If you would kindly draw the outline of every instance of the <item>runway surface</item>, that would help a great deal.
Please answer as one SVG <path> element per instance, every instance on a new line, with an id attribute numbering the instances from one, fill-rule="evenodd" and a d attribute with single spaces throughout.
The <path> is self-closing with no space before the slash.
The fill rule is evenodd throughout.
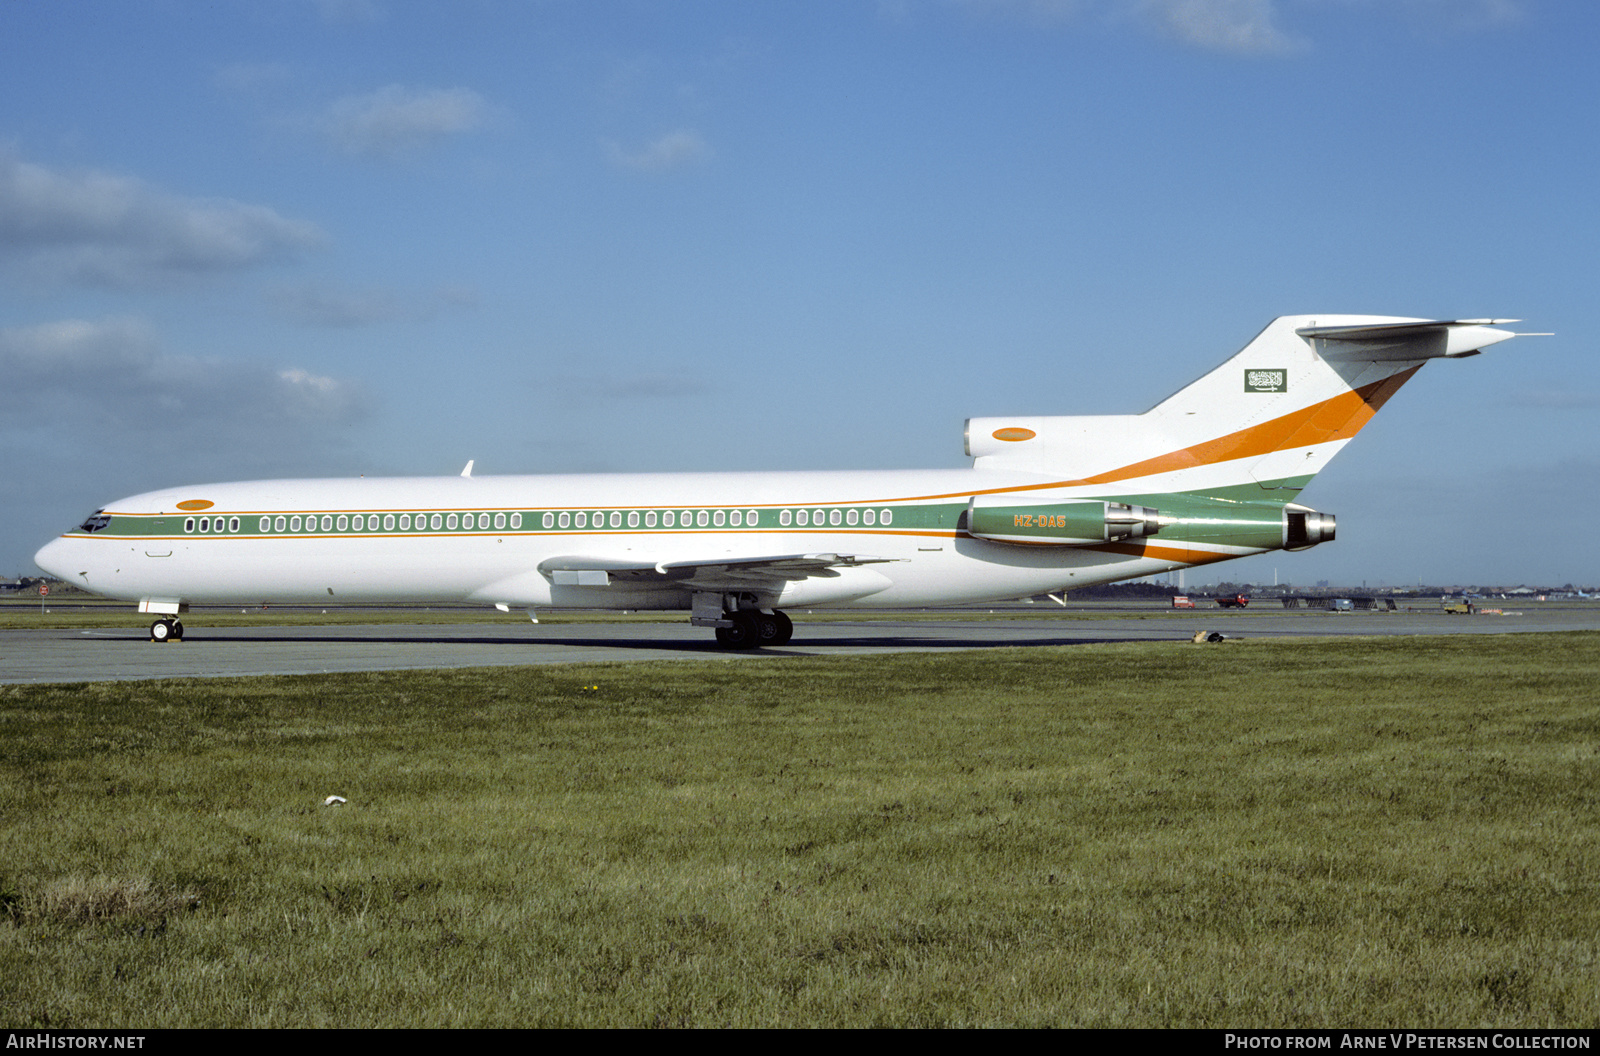
<path id="1" fill-rule="evenodd" d="M 478 623 L 228 627 L 189 626 L 186 641 L 157 645 L 148 641 L 147 626 L 132 616 L 128 629 L 0 630 L 0 683 L 51 683 L 188 677 L 221 677 L 588 662 L 723 658 L 734 662 L 801 657 L 1140 641 L 1188 642 L 1197 630 L 1217 631 L 1231 638 L 1361 635 L 1476 634 L 1600 629 L 1600 606 L 1541 610 L 1533 606 L 1515 615 L 1448 616 L 1437 613 L 1262 611 L 1240 614 L 1205 611 L 1177 614 L 1165 610 L 1116 616 L 1076 613 L 1054 618 L 1031 615 L 934 619 L 887 616 L 861 622 L 813 617 L 797 620 L 794 641 L 780 648 L 730 652 L 716 647 L 710 631 L 676 623 Z"/>

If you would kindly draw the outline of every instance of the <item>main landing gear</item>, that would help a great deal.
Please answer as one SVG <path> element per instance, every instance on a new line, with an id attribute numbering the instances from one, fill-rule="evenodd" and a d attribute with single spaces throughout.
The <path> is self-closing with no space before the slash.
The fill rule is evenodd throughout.
<path id="1" fill-rule="evenodd" d="M 698 591 L 692 595 L 690 623 L 695 626 L 715 628 L 716 641 L 726 649 L 747 649 L 788 644 L 793 635 L 793 623 L 782 611 L 761 609 L 762 597 L 753 593 Z"/>
<path id="2" fill-rule="evenodd" d="M 171 617 L 163 617 L 152 624 L 150 630 L 150 641 L 158 643 L 163 643 L 171 641 L 181 641 L 183 637 L 183 626 L 181 620 Z"/>
<path id="3" fill-rule="evenodd" d="M 745 649 L 786 645 L 792 638 L 793 624 L 790 618 L 780 611 L 767 612 L 744 610 L 725 614 L 725 619 L 731 626 L 716 628 L 715 635 L 719 644 L 726 648 Z"/>

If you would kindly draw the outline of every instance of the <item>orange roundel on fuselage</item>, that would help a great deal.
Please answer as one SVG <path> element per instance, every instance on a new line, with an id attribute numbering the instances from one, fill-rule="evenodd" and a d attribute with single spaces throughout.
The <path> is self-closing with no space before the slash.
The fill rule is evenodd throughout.
<path id="1" fill-rule="evenodd" d="M 1037 435 L 1033 430 L 1021 427 L 1006 427 L 994 431 L 992 435 L 998 440 L 1012 442 L 1025 441 L 1033 438 Z"/>
<path id="2" fill-rule="evenodd" d="M 209 500 L 196 500 L 187 500 L 177 504 L 177 508 L 187 511 L 198 511 L 210 508 L 215 504 Z"/>

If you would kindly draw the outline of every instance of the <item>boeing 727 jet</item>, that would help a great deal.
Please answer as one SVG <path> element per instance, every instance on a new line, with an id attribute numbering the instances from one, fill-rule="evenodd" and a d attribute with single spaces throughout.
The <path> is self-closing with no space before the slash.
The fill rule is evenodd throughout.
<path id="1" fill-rule="evenodd" d="M 179 616 L 193 604 L 466 602 L 516 609 L 680 610 L 732 648 L 784 644 L 793 632 L 784 607 L 888 608 L 1005 600 L 1062 591 L 1282 549 L 1305 549 L 1334 539 L 1336 519 L 1295 502 L 1309 481 L 1428 360 L 1469 356 L 1517 334 L 1495 327 L 1515 320 L 1431 320 L 1373 316 L 1289 316 L 1274 321 L 1233 358 L 1140 415 L 973 418 L 965 424 L 970 468 L 948 470 L 499 476 L 434 477 L 285 480 L 186 486 L 141 494 L 109 504 L 37 552 L 37 565 L 62 580 L 157 616 L 150 633 L 157 642 L 182 638 Z"/>

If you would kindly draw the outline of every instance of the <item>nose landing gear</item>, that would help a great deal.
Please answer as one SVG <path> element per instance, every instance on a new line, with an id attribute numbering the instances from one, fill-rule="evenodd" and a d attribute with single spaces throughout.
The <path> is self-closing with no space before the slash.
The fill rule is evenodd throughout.
<path id="1" fill-rule="evenodd" d="M 171 641 L 181 641 L 183 637 L 183 627 L 180 619 L 165 617 L 155 621 L 150 627 L 150 641 L 157 643 L 165 643 Z"/>

